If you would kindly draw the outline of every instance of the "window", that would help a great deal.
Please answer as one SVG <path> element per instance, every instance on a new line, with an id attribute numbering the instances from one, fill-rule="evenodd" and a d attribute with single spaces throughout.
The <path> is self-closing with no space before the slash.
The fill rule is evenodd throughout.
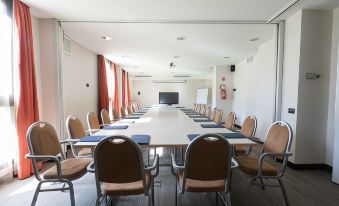
<path id="1" fill-rule="evenodd" d="M 17 139 L 15 133 L 14 113 L 13 100 L 13 71 L 12 66 L 13 58 L 13 38 L 12 40 L 13 32 L 13 1 L 4 0 L 0 0 L 0 32 L 1 30 L 0 47 L 0 92 L 0 132 L 1 130 L 0 141 L 2 142 L 0 145 L 0 181 L 8 178 L 12 178 L 12 162 L 15 156 L 15 147 Z"/>

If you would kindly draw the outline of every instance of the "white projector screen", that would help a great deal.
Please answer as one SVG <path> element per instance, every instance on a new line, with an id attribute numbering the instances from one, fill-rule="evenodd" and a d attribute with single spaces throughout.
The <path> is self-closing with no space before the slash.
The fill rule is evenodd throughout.
<path id="1" fill-rule="evenodd" d="M 197 93 L 196 104 L 207 104 L 208 100 L 208 88 L 199 88 L 201 89 L 197 89 Z"/>

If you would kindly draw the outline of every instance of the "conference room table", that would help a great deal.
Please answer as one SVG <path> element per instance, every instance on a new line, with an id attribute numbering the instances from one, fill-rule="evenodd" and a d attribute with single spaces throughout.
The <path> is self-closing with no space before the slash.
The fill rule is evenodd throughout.
<path id="1" fill-rule="evenodd" d="M 150 142 L 146 145 L 140 145 L 143 147 L 185 147 L 190 143 L 189 134 L 225 133 L 233 133 L 233 131 L 223 128 L 203 128 L 200 124 L 216 124 L 213 122 L 196 122 L 190 117 L 177 107 L 165 106 L 150 107 L 147 112 L 138 119 L 121 120 L 114 123 L 111 125 L 128 125 L 127 129 L 107 130 L 103 129 L 95 133 L 94 135 L 102 136 L 121 135 L 129 137 L 133 135 L 150 135 Z M 244 145 L 253 145 L 256 143 L 246 138 L 226 138 L 229 142 L 231 146 Z M 95 146 L 99 142 L 84 142 L 80 141 L 75 144 L 77 146 Z"/>

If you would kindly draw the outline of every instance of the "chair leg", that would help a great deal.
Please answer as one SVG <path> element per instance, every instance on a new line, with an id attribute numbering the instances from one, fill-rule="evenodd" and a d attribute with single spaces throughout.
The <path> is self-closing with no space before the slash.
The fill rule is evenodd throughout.
<path id="1" fill-rule="evenodd" d="M 97 196 L 96 201 L 96 206 L 100 206 L 100 198 L 101 197 Z"/>
<path id="2" fill-rule="evenodd" d="M 155 199 L 154 194 L 154 179 L 152 182 L 152 192 L 151 190 L 152 198 L 152 205 L 154 205 L 154 197 Z"/>
<path id="3" fill-rule="evenodd" d="M 262 185 L 262 189 L 265 189 L 264 183 L 262 177 L 260 177 L 260 180 Z"/>
<path id="4" fill-rule="evenodd" d="M 153 206 L 152 200 L 152 196 L 149 192 L 148 197 L 148 204 L 149 206 Z"/>
<path id="5" fill-rule="evenodd" d="M 216 192 L 215 195 L 215 201 L 216 205 L 215 203 L 216 206 L 218 205 L 218 192 Z"/>
<path id="6" fill-rule="evenodd" d="M 251 195 L 252 181 L 256 179 L 256 177 L 253 177 L 249 179 L 248 182 L 248 195 L 247 193 L 248 197 L 247 202 L 247 206 L 250 206 L 251 202 Z"/>
<path id="7" fill-rule="evenodd" d="M 286 190 L 282 181 L 280 178 L 277 178 L 277 179 L 279 183 L 284 197 L 286 205 L 289 206 L 290 205 L 287 195 Z"/>
<path id="8" fill-rule="evenodd" d="M 178 198 L 177 197 L 178 193 L 178 189 L 177 180 L 174 181 L 176 181 L 175 188 L 175 206 L 177 206 L 177 200 Z"/>
<path id="9" fill-rule="evenodd" d="M 35 191 L 31 205 L 31 206 L 35 206 L 35 205 L 37 201 L 38 195 L 40 191 L 41 186 L 43 182 L 39 182 Z"/>
<path id="10" fill-rule="evenodd" d="M 71 205 L 71 206 L 75 206 L 75 202 L 74 191 L 73 185 L 71 181 L 70 181 L 68 182 L 67 182 L 69 186 L 70 195 Z"/>

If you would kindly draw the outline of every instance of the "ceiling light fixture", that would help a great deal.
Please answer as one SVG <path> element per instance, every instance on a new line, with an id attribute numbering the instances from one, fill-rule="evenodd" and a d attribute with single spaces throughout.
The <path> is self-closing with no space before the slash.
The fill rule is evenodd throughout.
<path id="1" fill-rule="evenodd" d="M 180 56 L 173 56 L 174 59 L 176 59 L 180 58 Z"/>
<path id="2" fill-rule="evenodd" d="M 259 38 L 257 37 L 253 38 L 252 38 L 248 41 L 254 42 L 259 40 Z"/>
<path id="3" fill-rule="evenodd" d="M 227 59 L 231 58 L 228 56 L 223 57 L 226 59 Z"/>
<path id="4" fill-rule="evenodd" d="M 128 55 L 124 55 L 121 57 L 125 58 L 129 58 L 129 56 Z"/>
<path id="5" fill-rule="evenodd" d="M 178 37 L 177 38 L 178 41 L 182 41 L 186 39 L 186 37 L 182 36 Z"/>
<path id="6" fill-rule="evenodd" d="M 170 62 L 169 66 L 172 70 L 173 69 L 176 67 L 176 64 L 173 62 Z"/>
<path id="7" fill-rule="evenodd" d="M 110 36 L 102 36 L 102 39 L 107 40 L 111 40 L 113 38 Z"/>

